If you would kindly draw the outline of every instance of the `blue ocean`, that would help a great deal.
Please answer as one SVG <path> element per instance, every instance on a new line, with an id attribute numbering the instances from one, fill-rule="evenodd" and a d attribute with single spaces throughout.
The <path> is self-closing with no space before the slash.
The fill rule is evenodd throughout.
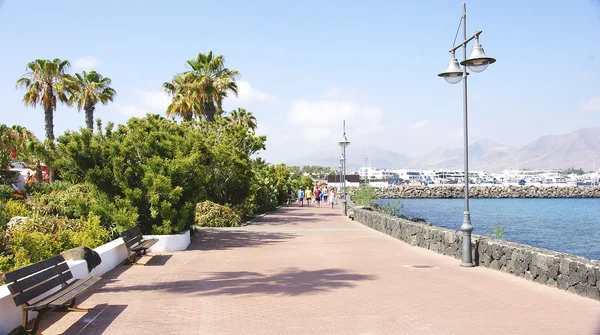
<path id="1" fill-rule="evenodd" d="M 510 241 L 586 257 L 592 259 L 600 260 L 600 199 L 470 199 L 470 206 L 471 218 L 474 234 L 485 235 L 485 230 L 492 232 L 496 224 L 505 227 L 504 239 Z M 408 217 L 419 217 L 425 219 L 433 225 L 455 230 L 459 230 L 463 219 L 464 199 L 401 199 L 396 201 L 403 203 L 404 208 L 402 214 Z M 382 204 L 391 200 L 381 200 Z"/>

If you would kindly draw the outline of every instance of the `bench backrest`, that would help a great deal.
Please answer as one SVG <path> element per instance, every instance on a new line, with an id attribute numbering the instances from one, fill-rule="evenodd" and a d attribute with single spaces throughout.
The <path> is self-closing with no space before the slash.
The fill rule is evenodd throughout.
<path id="1" fill-rule="evenodd" d="M 121 235 L 128 249 L 135 245 L 142 241 L 143 239 L 140 229 L 137 226 L 122 232 Z"/>
<path id="2" fill-rule="evenodd" d="M 56 287 L 62 284 L 66 284 L 68 280 L 73 278 L 72 274 L 63 256 L 59 255 L 14 271 L 3 274 L 3 279 L 9 290 L 13 295 L 13 300 L 17 306 L 25 304 Z"/>

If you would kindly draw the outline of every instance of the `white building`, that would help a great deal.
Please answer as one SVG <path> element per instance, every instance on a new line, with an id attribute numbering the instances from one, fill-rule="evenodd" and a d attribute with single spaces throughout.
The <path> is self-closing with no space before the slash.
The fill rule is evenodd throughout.
<path id="1" fill-rule="evenodd" d="M 370 167 L 361 167 L 358 172 L 361 178 L 376 179 L 385 179 L 391 177 L 395 175 L 393 171 L 389 171 L 385 169 L 376 168 Z"/>
<path id="2" fill-rule="evenodd" d="M 420 181 L 424 179 L 422 174 L 421 171 L 417 170 L 405 169 L 400 169 L 398 170 L 394 170 L 394 171 L 398 176 L 400 178 L 404 180 L 413 181 Z"/>

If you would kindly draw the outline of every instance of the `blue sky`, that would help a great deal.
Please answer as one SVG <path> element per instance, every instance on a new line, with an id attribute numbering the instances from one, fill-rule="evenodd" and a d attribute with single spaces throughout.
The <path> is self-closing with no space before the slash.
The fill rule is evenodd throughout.
<path id="1" fill-rule="evenodd" d="M 26 64 L 37 58 L 59 58 L 71 60 L 72 72 L 93 68 L 112 79 L 118 95 L 113 104 L 97 107 L 96 117 L 122 123 L 132 116 L 163 112 L 167 100 L 160 88 L 162 83 L 185 69 L 185 61 L 210 50 L 225 55 L 227 67 L 241 71 L 239 98 L 225 101 L 226 110 L 244 106 L 258 117 L 260 133 L 268 136 L 266 159 L 275 162 L 333 148 L 341 136 L 341 120 L 346 117 L 350 146 L 376 146 L 412 155 L 422 154 L 437 147 L 460 147 L 462 143 L 462 85 L 450 85 L 436 75 L 447 67 L 449 54 L 461 13 L 462 1 L 255 1 L 81 1 L 5 0 L 0 8 L 0 39 L 4 50 L 0 64 L 0 123 L 24 125 L 40 137 L 44 135 L 43 111 L 22 105 L 23 90 L 15 89 L 15 82 L 25 71 Z M 582 127 L 600 126 L 600 3 L 592 0 L 532 1 L 470 1 L 467 5 L 469 34 L 482 29 L 481 42 L 487 54 L 498 59 L 485 72 L 469 76 L 469 104 L 471 140 L 488 139 L 507 144 L 525 144 L 541 135 L 566 133 Z M 84 114 L 60 105 L 55 116 L 55 135 L 84 126 Z"/>

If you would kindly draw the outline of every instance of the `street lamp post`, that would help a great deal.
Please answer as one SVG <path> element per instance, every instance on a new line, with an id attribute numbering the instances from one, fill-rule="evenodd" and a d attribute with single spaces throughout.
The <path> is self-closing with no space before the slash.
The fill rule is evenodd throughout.
<path id="1" fill-rule="evenodd" d="M 473 267 L 471 249 L 471 234 L 473 229 L 470 218 L 469 203 L 469 185 L 468 162 L 468 120 L 467 97 L 467 67 L 473 72 L 481 72 L 485 70 L 489 64 L 495 63 L 496 59 L 486 56 L 482 47 L 479 41 L 479 37 L 482 31 L 478 31 L 468 39 L 466 29 L 466 4 L 463 4 L 463 11 L 460 24 L 463 24 L 463 41 L 458 45 L 450 49 L 451 58 L 448 66 L 446 70 L 438 75 L 446 80 L 449 84 L 455 84 L 463 80 L 463 111 L 464 133 L 464 191 L 465 207 L 463 215 L 463 223 L 460 228 L 463 233 L 462 256 L 462 261 L 461 266 L 468 267 Z M 463 61 L 459 64 L 455 56 L 455 51 L 462 47 L 463 49 Z M 467 44 L 475 38 L 475 41 L 470 58 L 467 59 Z M 461 69 L 460 65 L 464 66 Z"/>
<path id="2" fill-rule="evenodd" d="M 342 158 L 340 158 L 338 169 L 338 175 L 339 179 L 338 177 L 339 187 L 339 191 L 341 191 L 341 183 L 342 177 L 341 179 L 342 169 Z"/>
<path id="3" fill-rule="evenodd" d="M 342 140 L 339 141 L 339 144 L 342 149 L 341 164 L 342 162 L 342 178 L 343 188 L 342 193 L 343 211 L 343 215 L 347 215 L 346 180 L 345 176 L 346 170 L 346 158 L 345 151 L 346 147 L 351 143 L 347 140 L 345 129 L 345 120 L 343 120 L 343 136 Z"/>

